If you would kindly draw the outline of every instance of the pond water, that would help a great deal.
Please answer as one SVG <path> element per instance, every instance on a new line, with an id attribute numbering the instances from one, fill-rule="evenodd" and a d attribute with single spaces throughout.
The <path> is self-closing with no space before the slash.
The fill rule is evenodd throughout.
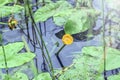
<path id="1" fill-rule="evenodd" d="M 61 67 L 55 55 L 55 54 L 59 48 L 63 45 L 62 40 L 55 36 L 55 32 L 56 33 L 63 29 L 59 27 L 58 27 L 53 23 L 52 19 L 50 19 L 45 22 L 46 26 L 45 28 L 43 23 L 41 23 L 41 25 L 43 37 L 44 40 L 49 52 L 50 52 L 51 57 L 54 68 L 61 68 Z M 80 54 L 81 53 L 81 49 L 85 46 L 96 46 L 103 45 L 102 41 L 102 37 L 101 34 L 97 34 L 99 35 L 95 35 L 93 39 L 86 41 L 79 41 L 75 42 L 71 45 L 69 45 L 65 46 L 63 50 L 61 51 L 59 56 L 64 66 L 67 66 L 71 64 L 74 57 L 74 55 Z M 9 30 L 7 26 L 3 28 L 1 26 L 1 28 L 3 31 L 3 36 L 4 44 L 6 44 L 12 42 L 22 41 L 21 36 L 25 34 L 18 28 L 20 27 L 17 27 L 17 29 L 10 31 L 12 30 Z M 38 68 L 41 69 L 41 65 L 43 62 L 41 51 L 38 48 L 35 53 L 36 53 L 37 57 L 38 64 Z M 102 11 L 102 5 L 101 7 L 102 3 L 101 5 L 102 1 L 101 3 L 102 0 L 93 0 L 93 5 L 95 9 Z M 98 20 L 96 22 L 96 27 L 95 25 L 94 30 L 98 30 L 102 25 L 101 14 L 98 18 Z M 109 9 L 108 8 L 105 3 L 105 15 Z M 30 49 L 33 50 L 34 50 L 32 45 L 30 44 L 32 43 L 29 43 Z M 29 24 L 29 31 L 32 31 L 31 24 Z M 54 45 L 58 42 L 59 46 Z M 30 32 L 31 38 L 32 36 L 32 32 Z M 19 17 L 15 17 L 19 19 Z M 27 32 L 26 30 L 23 31 Z M 46 27 L 46 32 L 45 30 Z M 71 1 L 72 3 L 72 0 Z"/>

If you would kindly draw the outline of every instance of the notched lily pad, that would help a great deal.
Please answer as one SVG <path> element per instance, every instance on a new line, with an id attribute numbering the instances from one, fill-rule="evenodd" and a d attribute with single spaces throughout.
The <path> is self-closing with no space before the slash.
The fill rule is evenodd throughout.
<path id="1" fill-rule="evenodd" d="M 36 55 L 31 52 L 19 53 L 18 52 L 24 47 L 24 43 L 22 42 L 17 42 L 15 43 L 10 43 L 4 46 L 5 53 L 6 57 L 7 66 L 8 68 L 20 66 L 32 60 L 35 56 Z M 5 60 L 2 46 L 0 46 L 0 68 L 6 68 L 5 64 Z"/>

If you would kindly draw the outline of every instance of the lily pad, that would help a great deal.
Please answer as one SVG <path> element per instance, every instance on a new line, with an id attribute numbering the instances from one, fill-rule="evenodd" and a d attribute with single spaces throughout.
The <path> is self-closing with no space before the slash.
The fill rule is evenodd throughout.
<path id="1" fill-rule="evenodd" d="M 20 13 L 24 8 L 22 6 L 16 5 L 14 6 L 0 6 L 0 17 L 4 17 L 8 16 L 13 13 Z"/>
<path id="2" fill-rule="evenodd" d="M 26 74 L 25 74 L 21 72 L 17 72 L 13 75 L 12 80 L 29 80 Z"/>
<path id="3" fill-rule="evenodd" d="M 51 80 L 53 79 L 51 78 L 49 73 L 45 72 L 46 73 L 40 73 L 37 77 L 36 79 L 34 78 L 33 80 Z"/>
<path id="4" fill-rule="evenodd" d="M 83 32 L 93 27 L 99 13 L 100 12 L 95 11 L 97 10 L 91 9 L 76 9 L 78 10 L 73 10 L 72 15 L 71 13 L 70 19 L 69 17 L 65 25 L 64 30 L 65 28 L 65 33 L 70 34 L 75 34 L 81 32 Z"/>
<path id="5" fill-rule="evenodd" d="M 69 17 L 71 16 L 73 9 L 70 8 L 72 7 L 68 7 L 68 10 L 67 8 L 62 10 L 54 15 L 53 18 L 54 23 L 59 26 L 64 26 L 66 23 Z"/>
<path id="6" fill-rule="evenodd" d="M 45 5 L 44 7 L 40 8 L 35 12 L 34 17 L 35 21 L 37 22 L 41 21 L 41 22 L 45 21 L 49 18 L 54 16 L 55 15 L 60 14 L 58 13 L 64 10 L 64 12 L 67 12 L 65 10 L 68 9 L 70 9 L 68 8 L 72 6 L 66 1 L 58 1 L 55 3 L 50 3 Z"/>
<path id="7" fill-rule="evenodd" d="M 120 80 L 120 74 L 116 75 L 115 75 L 108 77 L 108 80 Z"/>
<path id="8" fill-rule="evenodd" d="M 103 47 L 101 46 L 89 46 L 87 47 L 83 47 L 82 52 L 82 54 L 76 55 L 76 57 L 73 61 L 74 65 L 66 71 L 65 70 L 63 74 L 62 72 L 62 75 L 58 78 L 61 80 L 70 80 L 68 79 L 77 80 L 104 80 L 104 78 L 103 74 L 104 70 L 103 65 L 104 67 L 103 60 Z M 119 61 L 120 57 L 120 51 L 116 49 L 108 47 L 107 48 L 107 52 L 105 53 L 107 53 L 106 57 L 107 55 L 106 64 L 106 70 L 110 70 L 115 69 L 120 67 L 120 65 L 118 61 Z M 108 80 L 119 80 L 119 76 L 115 75 L 117 76 L 111 75 L 112 76 L 108 77 Z"/>
<path id="9" fill-rule="evenodd" d="M 7 66 L 8 68 L 20 66 L 26 63 L 27 62 L 31 61 L 35 56 L 36 55 L 30 52 L 22 53 L 17 53 L 24 47 L 24 43 L 22 42 L 17 42 L 15 43 L 11 43 L 7 45 L 4 46 L 5 53 L 6 57 Z M 5 64 L 5 60 L 2 46 L 0 46 L 0 68 L 6 68 Z"/>
<path id="10" fill-rule="evenodd" d="M 120 51 L 116 49 L 108 47 L 105 49 L 107 50 L 106 53 L 106 70 L 110 70 L 115 69 L 120 67 L 120 63 L 118 62 L 120 58 Z M 103 59 L 103 55 L 104 51 L 103 53 L 103 47 L 96 47 L 92 46 L 94 47 L 85 47 L 82 49 L 82 53 L 86 54 L 84 55 L 89 55 L 97 58 L 94 60 L 99 60 L 97 61 L 102 62 L 101 60 Z M 95 64 L 94 62 L 93 64 Z M 101 65 L 103 65 L 102 63 Z"/>
<path id="11" fill-rule="evenodd" d="M 17 72 L 15 73 L 11 76 L 12 75 L 7 75 L 5 73 L 2 79 L 3 80 L 29 80 L 26 74 L 25 74 L 21 72 Z"/>
<path id="12" fill-rule="evenodd" d="M 0 6 L 3 6 L 8 3 L 13 2 L 13 0 L 0 0 Z"/>

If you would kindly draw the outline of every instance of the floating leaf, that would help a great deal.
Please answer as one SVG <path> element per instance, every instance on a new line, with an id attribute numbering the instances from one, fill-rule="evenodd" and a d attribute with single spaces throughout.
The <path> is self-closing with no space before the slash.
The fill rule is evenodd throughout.
<path id="1" fill-rule="evenodd" d="M 0 0 L 0 6 L 3 6 L 8 3 L 13 2 L 13 0 Z"/>
<path id="2" fill-rule="evenodd" d="M 6 5 L 4 4 L 8 3 L 8 0 L 1 0 L 0 5 L 1 6 Z"/>
<path id="3" fill-rule="evenodd" d="M 0 6 L 0 17 L 5 17 L 13 13 L 20 13 L 21 11 L 22 9 L 23 11 L 23 7 L 18 5 L 14 5 L 16 6 Z"/>
<path id="4" fill-rule="evenodd" d="M 106 70 L 110 70 L 115 69 L 120 67 L 120 63 L 116 63 L 119 61 L 120 57 L 120 51 L 116 49 L 108 47 L 105 49 L 107 50 L 106 53 L 107 58 L 106 59 Z M 83 53 L 89 55 L 90 55 L 97 58 L 95 59 L 98 60 L 101 62 L 103 61 L 101 61 L 103 57 L 103 52 L 104 54 L 103 49 L 103 47 L 84 47 L 82 50 Z M 93 64 L 95 64 L 94 62 Z"/>
<path id="5" fill-rule="evenodd" d="M 5 53 L 6 57 L 7 66 L 8 68 L 20 66 L 26 63 L 27 62 L 28 62 L 34 58 L 35 56 L 36 55 L 30 52 L 23 53 L 19 53 L 19 54 L 17 53 L 24 47 L 24 43 L 22 42 L 17 42 L 15 43 L 11 43 L 7 45 L 4 46 Z M 0 68 L 6 68 L 5 63 L 4 55 L 3 50 L 3 49 L 0 45 Z"/>
<path id="6" fill-rule="evenodd" d="M 11 80 L 29 80 L 26 74 L 25 74 L 21 72 L 17 72 L 13 75 Z"/>
<path id="7" fill-rule="evenodd" d="M 115 75 L 108 77 L 108 80 L 120 80 L 120 74 L 116 75 Z"/>
<path id="8" fill-rule="evenodd" d="M 5 50 L 6 57 L 8 57 L 8 58 L 16 54 L 24 47 L 24 43 L 22 42 L 17 42 L 15 43 L 10 43 L 4 46 Z M 3 54 L 3 50 L 1 45 L 0 47 L 0 54 L 2 57 Z M 3 59 L 1 56 L 0 61 L 4 59 L 4 57 Z"/>
<path id="9" fill-rule="evenodd" d="M 64 27 L 65 31 L 65 33 L 70 34 L 76 34 L 77 33 L 86 31 L 88 29 L 93 27 L 95 22 L 97 18 L 96 16 L 98 16 L 99 12 L 95 11 L 97 10 L 91 9 L 81 9 L 79 10 L 75 10 L 73 11 L 71 17 L 70 15 L 70 19 L 69 17 L 68 20 L 65 25 L 65 29 Z"/>
<path id="10" fill-rule="evenodd" d="M 12 75 L 4 75 L 2 80 L 29 80 L 26 74 L 25 74 L 21 72 L 15 72 L 17 73 L 13 73 L 15 74 L 11 76 Z"/>
<path id="11" fill-rule="evenodd" d="M 77 80 L 104 80 L 103 73 L 104 71 L 103 64 L 104 66 L 103 61 L 103 48 L 102 46 L 98 47 L 94 46 L 87 46 L 89 47 L 85 47 L 82 49 L 82 53 L 84 54 L 78 55 L 77 55 L 73 62 L 74 62 L 74 66 L 72 67 L 68 70 L 63 73 L 59 78 L 61 80 L 70 80 L 68 79 Z M 116 49 L 108 47 L 107 46 L 107 50 L 106 54 L 107 52 L 106 66 L 106 70 L 110 70 L 115 69 L 120 67 L 120 65 L 118 61 L 119 61 L 120 57 L 119 54 L 120 56 L 120 51 Z M 114 75 L 110 77 L 108 77 L 108 80 L 117 80 L 117 79 L 119 80 L 119 76 L 114 76 Z"/>
<path id="12" fill-rule="evenodd" d="M 67 1 L 58 1 L 55 3 L 50 3 L 45 5 L 44 7 L 40 8 L 35 12 L 34 17 L 36 22 L 41 21 L 41 22 L 46 21 L 46 20 L 54 15 L 59 13 L 60 12 L 62 11 L 60 10 L 66 10 L 64 9 L 69 8 L 70 4 L 69 5 Z"/>
<path id="13" fill-rule="evenodd" d="M 53 79 L 51 78 L 49 73 L 45 72 L 47 73 L 40 73 L 37 77 L 36 79 L 34 78 L 33 80 L 51 80 Z"/>
<path id="14" fill-rule="evenodd" d="M 62 10 L 54 15 L 53 18 L 55 24 L 59 26 L 61 26 L 65 25 L 65 24 L 72 13 L 73 9 L 70 8 L 72 7 L 68 7 L 68 10 L 66 7 L 66 10 Z"/>

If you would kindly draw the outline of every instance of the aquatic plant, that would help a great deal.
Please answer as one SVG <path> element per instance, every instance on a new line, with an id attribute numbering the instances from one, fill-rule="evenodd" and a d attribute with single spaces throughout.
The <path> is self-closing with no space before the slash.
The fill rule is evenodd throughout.
<path id="1" fill-rule="evenodd" d="M 5 53 L 6 57 L 7 66 L 8 68 L 15 67 L 25 64 L 27 62 L 31 61 L 35 56 L 36 55 L 30 52 L 21 53 L 17 53 L 24 47 L 24 43 L 22 42 L 17 42 L 15 43 L 11 43 L 7 45 L 4 46 Z M 0 61 L 0 68 L 6 68 L 4 60 L 4 55 L 3 50 L 1 45 L 0 47 L 0 58 L 1 56 Z"/>
<path id="2" fill-rule="evenodd" d="M 37 77 L 36 79 L 34 78 L 33 80 L 52 80 L 52 79 L 49 73 L 45 72 L 44 73 L 40 73 Z"/>
<path id="3" fill-rule="evenodd" d="M 103 51 L 104 53 L 103 48 L 102 46 L 87 46 L 89 47 L 85 47 L 83 48 L 81 53 L 83 54 L 79 55 L 79 53 L 73 61 L 73 63 L 74 65 L 67 70 L 62 73 L 61 72 L 61 76 L 57 79 L 60 80 L 92 80 L 90 79 L 95 80 L 104 80 L 103 75 L 104 71 L 103 67 L 104 69 Z M 120 56 L 119 57 L 120 51 L 118 50 L 113 48 L 107 47 L 107 52 L 106 56 L 107 54 L 106 65 L 106 71 L 112 70 L 120 67 L 120 64 L 116 62 L 119 60 Z M 118 76 L 111 75 L 110 78 L 108 75 L 108 80 L 115 80 L 119 79 Z M 117 79 L 114 79 L 115 78 Z"/>
<path id="4" fill-rule="evenodd" d="M 92 8 L 80 7 L 79 8 L 77 7 L 75 8 L 66 1 L 58 1 L 55 3 L 51 3 L 47 4 L 43 7 L 39 9 L 35 12 L 34 17 L 36 22 L 41 21 L 41 22 L 45 21 L 51 17 L 53 17 L 53 21 L 54 21 L 56 25 L 60 26 L 64 26 L 65 33 L 68 34 L 75 34 L 81 32 L 82 32 L 88 29 L 92 26 L 94 25 L 95 20 L 96 20 L 98 15 L 100 14 L 98 10 L 97 12 L 96 10 Z M 92 19 L 92 20 L 89 19 L 93 18 Z"/>
<path id="5" fill-rule="evenodd" d="M 10 75 L 8 71 L 9 68 L 17 67 L 22 65 L 26 63 L 31 61 L 35 56 L 36 55 L 31 52 L 18 53 L 20 54 L 17 53 L 24 47 L 24 43 L 22 42 L 17 42 L 15 43 L 11 43 L 7 45 L 3 46 L 5 45 L 0 46 L 0 58 L 1 56 L 0 63 L 0 68 L 5 68 L 7 73 L 8 74 L 3 76 L 5 77 L 1 77 L 5 80 L 14 80 L 10 78 L 12 78 L 15 76 L 10 77 Z M 17 79 L 20 75 L 15 78 L 13 79 Z M 22 75 L 23 79 L 23 80 L 26 78 L 23 76 Z M 16 75 L 20 73 L 18 73 L 13 74 Z M 25 75 L 23 73 L 20 74 L 23 75 L 21 74 Z"/>
<path id="6" fill-rule="evenodd" d="M 21 13 L 21 12 L 23 9 L 23 7 L 19 5 L 12 6 L 8 6 L 2 5 L 0 3 L 0 17 L 5 17 L 11 15 L 11 13 L 18 14 L 16 13 Z"/>

